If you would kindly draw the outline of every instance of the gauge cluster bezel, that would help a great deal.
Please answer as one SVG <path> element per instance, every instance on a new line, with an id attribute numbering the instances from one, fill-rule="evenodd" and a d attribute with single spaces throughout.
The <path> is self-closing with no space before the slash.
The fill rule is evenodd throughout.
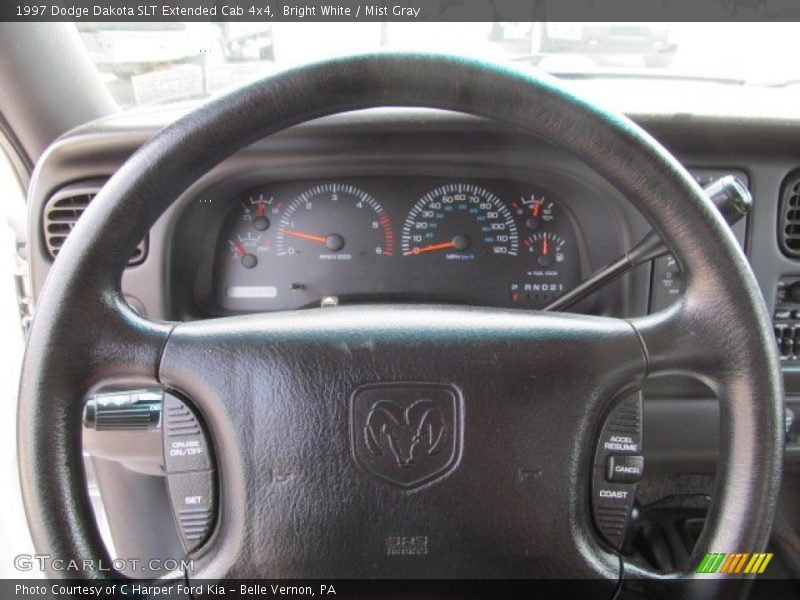
<path id="1" fill-rule="evenodd" d="M 508 180 L 556 191 L 580 219 L 583 236 L 581 242 L 592 251 L 580 251 L 589 273 L 614 259 L 650 228 L 645 221 L 610 183 L 587 168 L 580 160 L 535 137 L 478 119 L 433 111 L 406 111 L 401 114 L 415 114 L 414 121 L 385 112 L 369 111 L 323 120 L 277 134 L 243 150 L 210 171 L 183 194 L 166 220 L 171 233 L 163 250 L 171 318 L 183 320 L 225 316 L 231 312 L 221 310 L 213 295 L 213 266 L 214 238 L 226 213 L 227 201 L 258 185 L 303 180 L 327 181 L 372 178 L 463 180 Z M 573 310 L 589 313 L 611 315 L 640 314 L 647 309 L 646 299 L 632 290 L 649 288 L 650 269 L 646 267 L 626 276 Z M 397 296 L 396 302 L 420 300 Z"/>

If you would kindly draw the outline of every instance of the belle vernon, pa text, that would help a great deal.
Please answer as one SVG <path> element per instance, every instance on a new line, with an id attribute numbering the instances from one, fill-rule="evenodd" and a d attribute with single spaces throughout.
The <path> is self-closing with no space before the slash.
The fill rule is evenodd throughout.
<path id="1" fill-rule="evenodd" d="M 266 596 L 279 597 L 297 597 L 301 596 L 316 597 L 336 597 L 336 591 L 332 584 L 304 585 L 259 584 L 241 584 L 233 585 L 213 584 L 191 585 L 172 582 L 162 585 L 130 583 L 95 585 L 58 583 L 50 585 L 35 585 L 17 584 L 15 590 L 16 596 L 44 596 L 48 594 L 55 596 L 89 596 L 106 597 L 120 595 L 148 596 L 152 598 L 160 598 L 171 597 L 177 594 L 179 597 L 192 596 L 221 596 L 232 595 L 262 597 Z"/>

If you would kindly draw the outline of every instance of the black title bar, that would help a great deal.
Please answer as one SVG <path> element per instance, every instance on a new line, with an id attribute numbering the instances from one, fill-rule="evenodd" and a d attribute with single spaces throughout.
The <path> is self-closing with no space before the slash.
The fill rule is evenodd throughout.
<path id="1" fill-rule="evenodd" d="M 800 21 L 800 3 L 796 0 L 391 0 L 334 0 L 330 2 L 315 0 L 298 1 L 266 0 L 1 0 L 0 5 L 0 21 L 70 21 L 123 22 L 240 21 L 263 22 L 294 21 L 336 22 L 357 21 L 432 21 L 441 22 L 500 21 L 507 22 L 562 21 Z"/>
<path id="2" fill-rule="evenodd" d="M 213 598 L 255 600 L 259 598 L 281 598 L 285 600 L 304 600 L 308 598 L 335 600 L 428 600 L 432 598 L 448 598 L 462 600 L 476 600 L 502 598 L 506 600 L 550 600 L 556 598 L 610 598 L 618 582 L 606 580 L 576 580 L 572 579 L 522 580 L 517 579 L 451 580 L 388 579 L 362 580 L 342 579 L 242 580 L 208 581 L 197 580 L 151 581 L 126 579 L 112 580 L 58 580 L 28 579 L 24 580 L 0 580 L 0 595 L 3 599 L 58 600 L 63 598 L 128 600 L 145 598 L 179 600 L 209 599 Z M 753 594 L 761 597 L 786 598 L 787 582 L 783 580 L 762 578 L 755 579 Z M 686 580 L 674 579 L 660 581 L 654 588 L 669 598 L 671 587 L 675 595 L 685 588 Z M 719 581 L 711 579 L 692 581 L 692 589 L 700 595 L 709 595 L 719 591 Z M 641 593 L 642 584 L 638 583 L 637 588 Z"/>

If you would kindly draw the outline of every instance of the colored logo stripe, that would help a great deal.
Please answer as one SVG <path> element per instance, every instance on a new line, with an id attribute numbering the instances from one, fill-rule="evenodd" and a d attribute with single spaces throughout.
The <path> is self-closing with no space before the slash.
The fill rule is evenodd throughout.
<path id="1" fill-rule="evenodd" d="M 744 572 L 747 573 L 763 573 L 773 556 L 773 553 L 758 553 L 753 555 Z"/>
<path id="2" fill-rule="evenodd" d="M 696 571 L 698 573 L 711 574 L 715 573 L 736 574 L 762 574 L 771 560 L 774 553 L 706 553 Z"/>
<path id="3" fill-rule="evenodd" d="M 698 573 L 716 573 L 726 555 L 723 553 L 707 553 L 697 570 Z"/>

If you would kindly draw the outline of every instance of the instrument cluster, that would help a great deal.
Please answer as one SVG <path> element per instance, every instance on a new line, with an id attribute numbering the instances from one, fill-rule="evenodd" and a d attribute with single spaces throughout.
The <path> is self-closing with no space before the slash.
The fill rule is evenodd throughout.
<path id="1" fill-rule="evenodd" d="M 581 239 L 577 221 L 566 203 L 549 191 L 528 183 L 494 180 L 464 180 L 376 178 L 359 180 L 298 181 L 266 184 L 250 189 L 230 201 L 230 208 L 220 231 L 214 259 L 213 292 L 219 306 L 226 312 L 270 311 L 359 302 L 438 302 L 500 307 L 541 308 L 582 280 Z"/>

